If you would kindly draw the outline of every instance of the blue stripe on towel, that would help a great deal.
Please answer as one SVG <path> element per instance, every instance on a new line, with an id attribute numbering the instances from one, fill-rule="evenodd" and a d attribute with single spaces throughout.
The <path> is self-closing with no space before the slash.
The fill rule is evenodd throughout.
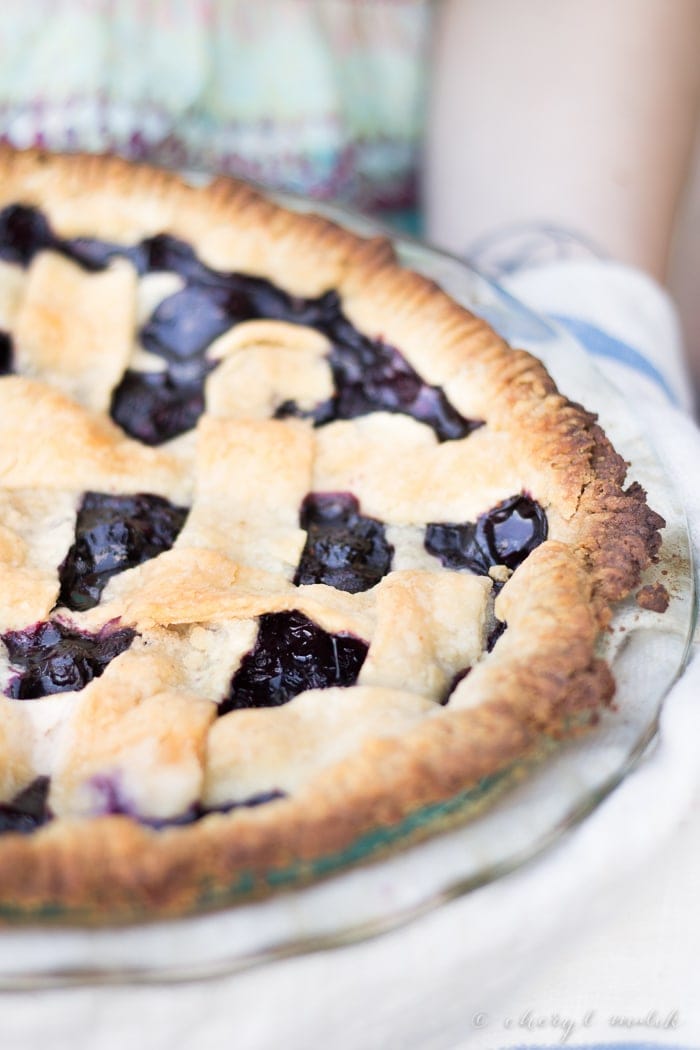
<path id="1" fill-rule="evenodd" d="M 555 321 L 567 329 L 592 355 L 620 362 L 651 379 L 661 388 L 674 405 L 679 406 L 678 398 L 661 372 L 636 349 L 623 341 L 612 336 L 586 321 L 564 315 L 548 315 Z"/>

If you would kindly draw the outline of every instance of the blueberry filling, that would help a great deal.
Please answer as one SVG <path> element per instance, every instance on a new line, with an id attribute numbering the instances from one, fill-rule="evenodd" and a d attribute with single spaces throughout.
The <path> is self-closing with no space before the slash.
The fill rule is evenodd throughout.
<path id="1" fill-rule="evenodd" d="M 86 610 L 97 605 L 104 588 L 112 576 L 146 561 L 171 548 L 187 517 L 188 510 L 174 505 L 162 497 L 149 494 L 118 496 L 88 491 L 84 496 L 78 512 L 75 533 L 76 538 L 59 570 L 60 586 L 59 603 L 73 610 Z"/>
<path id="2" fill-rule="evenodd" d="M 0 331 L 0 376 L 10 374 L 13 370 L 13 349 L 11 337 L 6 332 Z"/>
<path id="3" fill-rule="evenodd" d="M 50 819 L 47 804 L 47 800 L 50 782 L 48 777 L 42 776 L 37 778 L 9 802 L 0 804 L 0 833 L 13 831 L 23 833 L 31 833 Z"/>
<path id="4" fill-rule="evenodd" d="M 325 631 L 298 611 L 265 614 L 260 617 L 258 637 L 252 650 L 244 657 L 240 667 L 233 677 L 229 692 L 219 706 L 219 715 L 242 708 L 280 706 L 305 690 L 341 686 L 350 686 L 355 683 L 367 653 L 367 643 L 349 634 L 332 634 Z"/>
<path id="5" fill-rule="evenodd" d="M 0 636 L 8 651 L 11 664 L 20 671 L 10 680 L 4 695 L 14 699 L 34 699 L 57 693 L 82 689 L 94 678 L 100 676 L 111 661 L 130 646 L 136 633 L 132 628 L 117 628 L 107 623 L 96 635 L 82 632 L 58 621 L 48 621 L 20 631 L 10 631 Z"/>
<path id="6" fill-rule="evenodd" d="M 167 360 L 176 362 L 201 356 L 215 339 L 231 327 L 231 319 L 225 290 L 211 289 L 195 285 L 190 285 L 162 301 L 141 331 L 141 342 L 145 349 L 161 356 Z"/>
<path id="7" fill-rule="evenodd" d="M 471 670 L 471 666 L 468 666 L 455 673 L 440 701 L 441 705 L 446 705 L 459 684 L 468 676 Z M 485 648 L 487 652 L 491 652 L 498 640 L 507 628 L 507 624 L 495 618 L 494 624 L 489 631 L 486 639 Z"/>
<path id="8" fill-rule="evenodd" d="M 302 409 L 294 400 L 285 400 L 278 405 L 273 414 L 274 419 L 283 419 L 291 417 L 311 420 L 316 428 L 332 421 L 336 418 L 333 398 L 317 403 L 312 409 Z"/>
<path id="9" fill-rule="evenodd" d="M 546 514 L 538 503 L 525 495 L 520 495 L 504 501 L 479 520 L 489 550 L 494 558 L 512 570 L 516 569 L 534 549 L 546 539 L 548 527 Z"/>
<path id="10" fill-rule="evenodd" d="M 51 230 L 46 218 L 39 210 L 19 204 L 6 206 L 0 213 L 0 257 L 11 263 L 27 266 L 38 252 L 49 248 L 60 250 L 60 243 Z"/>
<path id="11" fill-rule="evenodd" d="M 438 557 L 445 568 L 458 569 L 467 568 L 476 573 L 487 575 L 491 566 L 504 565 L 514 571 L 547 536 L 547 521 L 545 513 L 538 503 L 525 494 L 508 498 L 477 519 L 476 523 L 433 523 L 427 525 L 424 544 L 427 551 Z"/>
<path id="12" fill-rule="evenodd" d="M 343 335 L 333 343 L 330 358 L 336 392 L 334 400 L 334 419 L 351 419 L 375 411 L 407 414 L 431 427 L 440 440 L 459 439 L 466 436 L 480 425 L 462 418 L 449 403 L 441 389 L 426 385 L 398 351 L 379 340 L 371 340 L 357 332 L 338 312 L 339 322 L 336 330 Z"/>
<path id="13" fill-rule="evenodd" d="M 486 642 L 486 648 L 487 652 L 491 652 L 495 646 L 498 640 L 503 634 L 507 627 L 506 622 L 496 619 L 494 624 L 488 634 Z"/>
<path id="14" fill-rule="evenodd" d="M 335 393 L 330 401 L 322 402 L 312 414 L 317 426 L 338 419 L 351 419 L 376 411 L 406 414 L 430 426 L 441 441 L 463 438 L 483 424 L 479 421 L 466 420 L 450 405 L 441 389 L 425 384 L 400 352 L 380 339 L 371 339 L 358 331 L 343 315 L 339 295 L 330 290 L 317 300 L 307 302 L 308 318 L 300 322 L 316 328 L 328 338 L 331 344 L 329 361 L 334 381 Z M 285 402 L 278 410 L 277 416 L 306 415 L 293 402 Z"/>
<path id="15" fill-rule="evenodd" d="M 311 493 L 303 500 L 300 517 L 300 526 L 308 532 L 306 542 L 294 580 L 296 584 L 323 583 L 354 594 L 371 588 L 390 571 L 393 548 L 386 540 L 384 524 L 378 520 L 360 515 L 358 499 L 348 493 Z"/>
<path id="16" fill-rule="evenodd" d="M 146 272 L 145 253 L 142 244 L 127 246 L 94 238 L 80 237 L 71 239 L 63 239 L 55 238 L 53 248 L 90 272 L 97 272 L 108 267 L 112 261 L 118 258 L 126 258 L 132 263 L 139 274 Z"/>
<path id="17" fill-rule="evenodd" d="M 132 249 L 137 254 L 136 267 L 140 274 L 156 272 L 174 272 L 187 281 L 206 281 L 212 271 L 199 261 L 192 247 L 185 242 L 166 234 L 158 234 L 143 241 Z"/>
<path id="18" fill-rule="evenodd" d="M 100 815 L 126 815 L 155 830 L 191 824 L 212 813 L 225 814 L 239 808 L 252 808 L 287 797 L 285 792 L 275 789 L 255 794 L 244 799 L 229 802 L 220 806 L 206 807 L 198 802 L 176 817 L 161 819 L 142 818 L 124 799 L 116 779 L 107 775 L 97 775 L 92 782 L 100 797 Z M 51 778 L 41 775 L 9 802 L 0 804 L 0 833 L 10 832 L 31 833 L 53 818 L 47 803 Z"/>
<path id="19" fill-rule="evenodd" d="M 169 372 L 150 373 L 128 370 L 114 393 L 111 408 L 112 418 L 130 435 L 149 445 L 158 445 L 162 442 L 192 429 L 204 411 L 204 383 L 207 373 L 203 372 L 184 383 Z"/>
<path id="20" fill-rule="evenodd" d="M 187 417 L 179 418 L 159 409 L 159 404 L 187 383 L 198 382 L 197 391 L 203 403 L 203 386 L 208 370 L 215 366 L 204 359 L 206 350 L 216 338 L 242 321 L 265 318 L 307 325 L 325 334 L 330 342 L 329 361 L 336 391 L 330 400 L 322 402 L 310 412 L 300 410 L 294 402 L 286 401 L 275 412 L 276 418 L 299 415 L 312 418 L 316 426 L 338 419 L 351 419 L 377 410 L 408 414 L 432 427 L 441 440 L 463 438 L 480 424 L 463 419 L 451 406 L 440 388 L 427 386 L 398 351 L 379 340 L 371 340 L 357 331 L 343 315 L 338 294 L 331 291 L 314 300 L 290 296 L 266 280 L 245 275 L 216 273 L 195 260 L 189 248 L 176 249 L 180 242 L 164 236 L 160 239 L 164 263 L 188 280 L 185 288 L 164 300 L 140 332 L 144 347 L 169 362 L 164 383 L 147 413 L 133 411 L 128 404 L 133 393 L 134 373 L 129 374 L 129 386 L 122 384 L 115 393 L 111 414 L 130 434 L 155 445 L 195 425 Z M 174 373 L 173 364 L 186 360 L 191 367 L 186 381 Z M 159 416 L 150 429 L 146 420 Z"/>
<path id="21" fill-rule="evenodd" d="M 457 687 L 469 674 L 471 670 L 471 666 L 463 668 L 454 674 L 440 701 L 443 706 L 447 704 L 450 698 Z"/>
<path id="22" fill-rule="evenodd" d="M 0 211 L 0 257 L 11 263 L 28 266 L 36 254 L 43 250 L 53 250 L 71 259 L 89 271 L 103 270 L 116 257 L 129 257 L 139 271 L 143 270 L 142 258 L 145 253 L 141 245 L 131 247 L 106 242 L 93 238 L 62 239 L 53 232 L 46 218 L 40 210 L 26 205 L 14 204 L 6 207 Z"/>
<path id="23" fill-rule="evenodd" d="M 189 245 L 164 233 L 129 247 L 86 237 L 67 239 L 56 236 L 41 211 L 22 205 L 12 205 L 0 211 L 0 257 L 27 266 L 37 252 L 50 247 L 92 272 L 103 269 L 116 257 L 128 257 L 139 273 L 174 272 L 185 280 L 185 288 L 162 302 L 140 332 L 144 347 L 167 361 L 167 371 L 158 379 L 129 371 L 113 396 L 112 417 L 130 434 L 149 444 L 159 444 L 192 428 L 204 408 L 203 384 L 213 364 L 205 361 L 204 353 L 213 340 L 239 322 L 252 319 L 274 319 L 310 326 L 327 336 L 330 343 L 329 361 L 335 385 L 334 396 L 308 413 L 289 400 L 277 408 L 278 419 L 291 415 L 310 415 L 318 426 L 336 419 L 349 419 L 376 411 L 408 414 L 432 427 L 440 441 L 463 438 L 482 423 L 463 418 L 449 403 L 441 389 L 425 384 L 397 349 L 360 333 L 344 316 L 338 294 L 332 290 L 314 299 L 292 296 L 265 279 L 243 274 L 218 272 L 203 264 Z M 186 360 L 191 366 L 184 374 L 171 366 Z"/>
<path id="24" fill-rule="evenodd" d="M 228 802 L 219 806 L 206 807 L 199 803 L 194 804 L 184 813 L 172 818 L 156 819 L 137 818 L 142 822 L 155 830 L 166 829 L 170 827 L 187 825 L 195 822 L 210 814 L 226 814 L 234 810 L 244 808 L 254 808 L 287 797 L 286 793 L 276 789 L 258 793 L 241 800 Z"/>

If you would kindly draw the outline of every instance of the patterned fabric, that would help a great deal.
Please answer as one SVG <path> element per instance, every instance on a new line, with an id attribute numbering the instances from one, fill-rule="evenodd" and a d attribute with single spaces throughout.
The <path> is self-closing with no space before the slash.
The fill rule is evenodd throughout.
<path id="1" fill-rule="evenodd" d="M 216 170 L 322 198 L 340 198 L 364 209 L 409 207 L 414 204 L 430 10 L 425 0 L 158 0 L 4 0 L 0 8 L 0 137 L 19 147 L 38 145 L 57 150 L 111 151 L 180 168 Z"/>

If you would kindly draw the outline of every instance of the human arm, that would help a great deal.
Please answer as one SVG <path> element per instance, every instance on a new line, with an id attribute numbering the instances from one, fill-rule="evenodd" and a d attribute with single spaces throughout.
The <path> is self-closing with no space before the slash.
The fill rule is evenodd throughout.
<path id="1" fill-rule="evenodd" d="M 437 6 L 433 84 L 428 120 L 425 192 L 428 235 L 433 241 L 463 254 L 490 230 L 547 222 L 574 231 L 612 257 L 639 266 L 658 278 L 664 279 L 674 218 L 686 173 L 700 90 L 700 0 L 458 0 L 445 0 Z"/>

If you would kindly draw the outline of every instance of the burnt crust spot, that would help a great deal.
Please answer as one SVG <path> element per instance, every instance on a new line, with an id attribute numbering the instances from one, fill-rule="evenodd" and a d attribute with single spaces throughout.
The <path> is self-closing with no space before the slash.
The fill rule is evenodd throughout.
<path id="1" fill-rule="evenodd" d="M 665 614 L 670 602 L 670 597 L 667 589 L 660 583 L 646 585 L 637 592 L 636 599 L 638 605 L 643 609 Z"/>
<path id="2" fill-rule="evenodd" d="M 660 531 L 666 524 L 665 520 L 648 506 L 644 489 L 637 481 L 622 489 L 628 465 L 614 449 L 600 427 L 596 423 L 590 426 L 594 444 L 592 458 L 593 477 L 584 487 L 574 521 L 578 528 L 576 549 L 589 568 L 593 581 L 593 595 L 602 623 L 608 623 L 611 614 L 610 605 L 622 599 L 639 585 L 643 571 L 656 559 L 662 542 Z"/>

